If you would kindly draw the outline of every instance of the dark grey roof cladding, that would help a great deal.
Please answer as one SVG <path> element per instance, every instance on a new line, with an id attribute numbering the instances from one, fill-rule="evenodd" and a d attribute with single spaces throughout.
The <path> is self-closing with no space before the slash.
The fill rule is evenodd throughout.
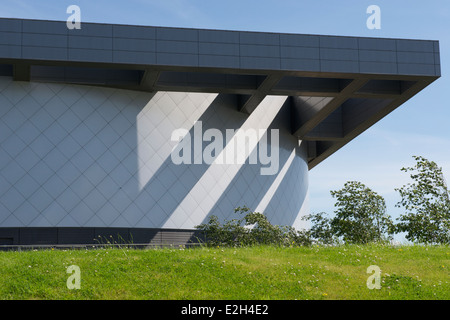
<path id="1" fill-rule="evenodd" d="M 440 71 L 438 41 L 313 35 L 234 31 L 118 25 L 95 23 L 82 23 L 81 29 L 68 30 L 65 22 L 53 21 L 10 19 L 1 18 L 0 23 L 0 58 L 107 63 L 119 63 L 139 65 L 227 68 L 243 70 L 275 70 L 325 72 L 372 73 L 440 76 Z"/>

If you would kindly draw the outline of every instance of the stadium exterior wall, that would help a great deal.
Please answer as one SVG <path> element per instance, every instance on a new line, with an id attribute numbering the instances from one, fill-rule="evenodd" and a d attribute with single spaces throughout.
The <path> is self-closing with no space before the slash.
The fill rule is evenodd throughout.
<path id="1" fill-rule="evenodd" d="M 185 92 L 149 92 L 71 84 L 13 81 L 11 77 L 0 77 L 0 203 L 0 245 L 33 244 L 90 243 L 97 237 L 121 233 L 123 238 L 139 243 L 180 243 L 192 238 L 195 226 L 206 221 L 210 215 L 216 215 L 222 220 L 235 218 L 234 208 L 244 205 L 255 211 L 264 212 L 272 223 L 300 228 L 304 227 L 301 217 L 308 213 L 308 173 L 307 156 L 304 144 L 291 134 L 290 115 L 285 96 L 267 96 L 251 115 L 239 112 L 235 95 Z M 229 132 L 235 137 L 249 128 L 266 134 L 255 144 L 247 141 L 253 151 L 244 164 L 237 161 L 217 162 L 218 154 L 214 154 L 215 162 L 205 162 L 206 150 L 214 140 L 202 135 L 209 130 L 223 135 L 223 148 L 231 146 Z M 173 139 L 174 132 L 184 128 L 191 138 L 192 163 L 174 163 L 173 151 L 180 142 Z M 267 141 L 267 155 L 273 156 L 274 174 L 260 174 L 268 165 L 262 162 L 262 141 Z M 257 164 L 249 163 L 252 154 L 258 159 Z M 200 147 L 193 142 L 201 140 Z"/>

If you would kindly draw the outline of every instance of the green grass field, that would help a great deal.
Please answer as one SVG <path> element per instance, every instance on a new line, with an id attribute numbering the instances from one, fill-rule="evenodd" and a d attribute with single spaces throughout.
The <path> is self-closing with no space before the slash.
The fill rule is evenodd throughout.
<path id="1" fill-rule="evenodd" d="M 81 299 L 85 300 L 108 299 L 238 299 L 300 299 L 450 299 L 450 248 L 446 246 L 414 246 L 349 245 L 334 247 L 303 247 L 281 248 L 268 246 L 239 248 L 144 249 L 109 248 L 85 250 L 45 250 L 0 252 L 0 299 Z M 372 275 L 366 271 L 371 264 L 381 268 L 381 289 L 371 289 L 367 288 L 367 278 Z M 67 279 L 72 275 L 66 272 L 70 265 L 77 265 L 80 269 L 80 289 L 67 289 Z"/>

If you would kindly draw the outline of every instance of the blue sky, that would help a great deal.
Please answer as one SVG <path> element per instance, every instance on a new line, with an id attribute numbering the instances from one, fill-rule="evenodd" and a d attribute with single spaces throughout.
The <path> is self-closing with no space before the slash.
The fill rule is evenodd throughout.
<path id="1" fill-rule="evenodd" d="M 358 180 L 386 198 L 388 211 L 395 219 L 402 210 L 394 207 L 399 198 L 394 188 L 400 187 L 409 181 L 408 175 L 400 171 L 401 167 L 414 164 L 412 155 L 421 155 L 443 166 L 445 177 L 450 178 L 450 107 L 445 95 L 450 88 L 448 60 L 450 47 L 450 0 L 417 1 L 409 0 L 340 0 L 303 1 L 299 0 L 258 0 L 229 0 L 225 1 L 175 0 L 158 1 L 148 0 L 109 1 L 101 0 L 89 1 L 61 0 L 0 0 L 0 17 L 59 20 L 64 21 L 69 17 L 66 10 L 69 5 L 74 4 L 80 6 L 82 22 L 93 22 L 161 26 L 296 33 L 440 40 L 442 77 L 313 169 L 310 173 L 310 208 L 312 212 L 325 211 L 332 214 L 334 202 L 329 191 L 340 189 L 347 180 Z M 366 12 L 367 7 L 373 4 L 381 8 L 381 30 L 369 30 L 366 26 L 366 21 L 369 16 Z"/>

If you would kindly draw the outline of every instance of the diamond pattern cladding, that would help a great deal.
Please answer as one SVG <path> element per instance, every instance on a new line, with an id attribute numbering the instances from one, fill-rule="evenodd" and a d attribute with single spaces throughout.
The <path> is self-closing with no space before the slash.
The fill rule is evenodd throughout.
<path id="1" fill-rule="evenodd" d="M 212 94 L 165 92 L 149 93 L 107 88 L 59 84 L 14 82 L 9 77 L 0 77 L 0 227 L 50 226 L 69 227 L 135 227 L 158 228 L 193 228 L 204 221 L 208 215 L 215 214 L 222 219 L 234 218 L 232 209 L 245 205 L 265 211 L 273 223 L 296 225 L 299 217 L 306 213 L 307 167 L 303 150 L 289 132 L 289 128 L 280 127 L 280 173 L 272 176 L 259 175 L 260 165 L 241 165 L 207 164 L 175 165 L 169 155 L 176 144 L 169 139 L 176 128 L 191 130 L 195 121 L 202 121 L 203 129 L 216 128 L 222 131 L 244 127 L 267 128 L 278 125 L 275 119 L 278 113 L 269 110 L 280 110 L 284 100 L 279 97 L 268 97 L 250 117 L 237 111 L 232 97 Z"/>

